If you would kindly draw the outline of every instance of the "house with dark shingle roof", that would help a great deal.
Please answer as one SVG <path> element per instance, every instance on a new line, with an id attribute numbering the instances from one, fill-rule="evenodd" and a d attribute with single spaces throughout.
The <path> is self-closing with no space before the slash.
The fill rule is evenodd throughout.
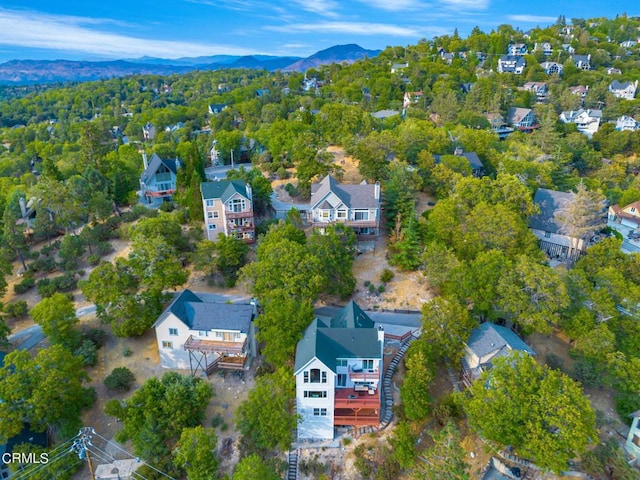
<path id="1" fill-rule="evenodd" d="M 634 82 L 620 82 L 617 80 L 613 80 L 608 87 L 608 91 L 610 92 L 617 98 L 629 100 L 634 100 L 637 89 L 638 83 L 638 79 Z"/>
<path id="2" fill-rule="evenodd" d="M 140 196 L 146 205 L 156 207 L 160 206 L 164 202 L 168 202 L 172 201 L 176 190 L 176 176 L 180 163 L 180 159 L 163 159 L 155 152 L 149 161 L 143 151 L 142 156 L 144 169 L 139 179 L 140 187 Z"/>
<path id="3" fill-rule="evenodd" d="M 186 289 L 175 297 L 153 325 L 155 331 L 162 368 L 190 369 L 193 375 L 199 370 L 209 373 L 214 369 L 241 370 L 248 367 L 251 359 L 256 355 L 255 331 L 253 321 L 257 314 L 257 310 L 255 304 L 235 304 L 208 302 L 191 291 Z"/>
<path id="4" fill-rule="evenodd" d="M 485 175 L 484 166 L 482 162 L 478 156 L 475 152 L 466 152 L 460 147 L 456 147 L 453 153 L 454 156 L 462 157 L 466 159 L 470 166 L 472 171 L 473 176 L 478 177 Z M 435 164 L 440 164 L 442 157 L 442 155 L 433 155 Z"/>
<path id="5" fill-rule="evenodd" d="M 571 237 L 562 230 L 562 225 L 557 216 L 558 212 L 567 208 L 575 199 L 575 192 L 562 192 L 543 188 L 539 188 L 534 195 L 534 203 L 538 206 L 540 213 L 530 217 L 529 222 L 529 227 L 534 235 L 539 239 L 539 247 L 551 258 L 563 261 L 568 260 L 577 260 L 587 246 L 585 239 Z"/>
<path id="6" fill-rule="evenodd" d="M 334 439 L 334 428 L 340 426 L 360 427 L 365 426 L 378 426 L 380 422 L 381 396 L 381 383 L 383 363 L 384 332 L 381 327 L 376 330 L 374 323 L 352 300 L 333 318 L 317 317 L 307 328 L 297 346 L 294 370 L 296 381 L 296 396 L 297 412 L 301 417 L 297 430 L 299 439 Z"/>
<path id="7" fill-rule="evenodd" d="M 462 361 L 463 367 L 463 377 L 467 386 L 479 377 L 481 373 L 491 368 L 494 359 L 506 356 L 515 351 L 522 351 L 530 355 L 535 355 L 535 352 L 510 329 L 490 322 L 487 322 L 472 330 L 465 346 L 465 356 Z"/>
<path id="8" fill-rule="evenodd" d="M 211 182 L 205 182 L 201 184 L 201 193 L 203 206 L 205 229 L 208 240 L 216 241 L 220 233 L 228 236 L 233 236 L 247 243 L 253 243 L 255 239 L 255 226 L 251 186 L 242 180 L 236 180 L 230 181 L 223 180 Z"/>
<path id="9" fill-rule="evenodd" d="M 331 224 L 341 223 L 352 228 L 360 240 L 379 236 L 381 200 L 379 183 L 371 184 L 364 182 L 356 185 L 339 183 L 334 177 L 328 175 L 320 182 L 311 185 L 310 214 L 313 227 L 321 229 Z"/>

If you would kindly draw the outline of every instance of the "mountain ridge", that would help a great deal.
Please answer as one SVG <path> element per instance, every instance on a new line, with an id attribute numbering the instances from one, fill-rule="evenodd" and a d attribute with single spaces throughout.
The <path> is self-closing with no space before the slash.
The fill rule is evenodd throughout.
<path id="1" fill-rule="evenodd" d="M 217 55 L 202 57 L 185 57 L 177 59 L 164 59 L 152 57 L 143 57 L 136 59 L 126 59 L 95 61 L 85 61 L 60 59 L 56 60 L 13 60 L 0 64 L 0 85 L 22 85 L 92 81 L 101 79 L 140 74 L 166 75 L 187 73 L 196 70 L 216 70 L 234 68 L 264 69 L 270 71 L 282 70 L 287 72 L 302 71 L 330 63 L 352 63 L 363 58 L 377 56 L 382 50 L 366 50 L 355 43 L 345 45 L 337 45 L 321 50 L 306 58 L 287 56 L 253 55 L 241 56 Z"/>

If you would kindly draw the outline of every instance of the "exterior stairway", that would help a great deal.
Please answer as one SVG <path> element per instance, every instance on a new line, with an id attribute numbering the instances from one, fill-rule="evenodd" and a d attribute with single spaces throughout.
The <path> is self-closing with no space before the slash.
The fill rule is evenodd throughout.
<path id="1" fill-rule="evenodd" d="M 290 451 L 288 455 L 288 463 L 289 465 L 287 475 L 287 480 L 298 480 L 298 460 L 299 456 L 298 449 L 294 451 Z"/>

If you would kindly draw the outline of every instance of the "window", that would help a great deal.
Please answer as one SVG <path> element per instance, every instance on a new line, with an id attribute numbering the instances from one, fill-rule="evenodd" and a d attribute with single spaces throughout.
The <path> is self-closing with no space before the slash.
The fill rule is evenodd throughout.
<path id="1" fill-rule="evenodd" d="M 219 213 L 218 211 L 214 211 L 213 214 L 213 218 L 219 218 Z"/>
<path id="2" fill-rule="evenodd" d="M 337 218 L 340 219 L 345 219 L 346 217 L 347 212 L 344 210 L 338 210 L 337 214 Z"/>
<path id="3" fill-rule="evenodd" d="M 159 191 L 166 191 L 171 189 L 171 184 L 169 183 L 159 183 L 158 186 Z"/>
<path id="4" fill-rule="evenodd" d="M 320 370 L 318 369 L 311 369 L 310 374 L 310 383 L 320 383 Z"/>
<path id="5" fill-rule="evenodd" d="M 362 369 L 365 370 L 373 370 L 373 360 L 362 360 Z"/>
<path id="6" fill-rule="evenodd" d="M 340 387 L 345 387 L 346 385 L 347 375 L 345 374 L 338 374 L 337 377 L 337 386 Z"/>
<path id="7" fill-rule="evenodd" d="M 223 332 L 217 331 L 216 333 L 216 337 L 218 338 L 222 338 L 224 337 Z"/>
<path id="8" fill-rule="evenodd" d="M 313 415 L 316 416 L 327 416 L 327 409 L 325 408 L 314 408 L 313 411 Z"/>
<path id="9" fill-rule="evenodd" d="M 551 237 L 551 233 L 549 232 L 545 232 L 544 236 L 546 237 L 544 238 L 549 238 Z"/>
<path id="10" fill-rule="evenodd" d="M 208 331 L 199 331 L 198 334 L 201 337 L 208 337 L 209 333 Z"/>
<path id="11" fill-rule="evenodd" d="M 213 212 L 207 212 L 207 218 L 212 219 L 213 217 Z"/>
<path id="12" fill-rule="evenodd" d="M 229 210 L 232 212 L 241 212 L 245 210 L 246 204 L 245 200 L 243 199 L 234 199 L 229 202 Z"/>
<path id="13" fill-rule="evenodd" d="M 213 224 L 209 224 L 208 227 L 209 230 L 215 230 L 217 229 L 217 225 Z"/>
<path id="14" fill-rule="evenodd" d="M 327 398 L 327 391 L 304 391 L 304 397 L 307 398 Z"/>
<path id="15" fill-rule="evenodd" d="M 321 213 L 321 218 L 324 220 L 328 220 L 330 217 L 330 211 L 328 210 L 322 210 Z"/>
<path id="16" fill-rule="evenodd" d="M 178 329 L 176 328 L 169 328 L 169 335 L 173 336 L 177 336 L 178 334 Z"/>
<path id="17" fill-rule="evenodd" d="M 206 206 L 209 207 L 213 207 L 215 204 L 215 200 L 213 199 L 207 199 L 206 202 Z"/>
<path id="18" fill-rule="evenodd" d="M 308 371 L 304 371 L 303 374 L 303 382 L 305 383 L 309 383 L 309 373 Z"/>
<path id="19" fill-rule="evenodd" d="M 326 371 L 322 371 L 321 373 L 322 379 L 322 383 L 327 383 L 327 375 Z"/>
<path id="20" fill-rule="evenodd" d="M 369 212 L 367 211 L 356 211 L 354 214 L 354 220 L 359 221 L 364 220 L 368 220 L 369 218 Z"/>
<path id="21" fill-rule="evenodd" d="M 339 367 L 346 367 L 347 365 L 347 360 L 345 359 L 337 359 L 336 361 L 336 365 Z"/>
<path id="22" fill-rule="evenodd" d="M 173 342 L 165 341 L 163 341 L 162 344 L 162 348 L 165 349 L 173 349 Z"/>

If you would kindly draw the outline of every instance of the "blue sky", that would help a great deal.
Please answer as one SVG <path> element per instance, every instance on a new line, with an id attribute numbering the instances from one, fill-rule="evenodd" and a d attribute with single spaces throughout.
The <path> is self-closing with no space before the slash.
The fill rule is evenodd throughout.
<path id="1" fill-rule="evenodd" d="M 92 60 L 149 56 L 167 58 L 191 57 L 222 54 L 237 55 L 260 54 L 305 56 L 337 44 L 356 43 L 365 48 L 382 49 L 390 45 L 412 45 L 421 39 L 452 33 L 455 27 L 465 37 L 476 25 L 486 32 L 505 22 L 523 29 L 552 24 L 561 14 L 568 18 L 612 17 L 617 14 L 640 15 L 639 0 L 619 0 L 611 4 L 602 0 L 517 2 L 512 0 L 248 0 L 3 0 L 0 10 L 0 61 L 15 59 L 79 59 Z"/>

